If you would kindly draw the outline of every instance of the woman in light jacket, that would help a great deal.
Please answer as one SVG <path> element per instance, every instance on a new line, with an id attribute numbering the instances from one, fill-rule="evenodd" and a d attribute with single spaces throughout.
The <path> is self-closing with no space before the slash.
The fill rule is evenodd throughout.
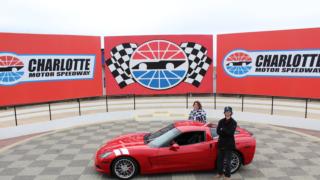
<path id="1" fill-rule="evenodd" d="M 202 106 L 200 102 L 199 101 L 195 101 L 193 104 L 193 110 L 190 112 L 188 120 L 189 118 L 189 120 L 198 121 L 204 123 L 208 122 L 207 121 L 206 117 L 206 113 L 202 108 Z"/>

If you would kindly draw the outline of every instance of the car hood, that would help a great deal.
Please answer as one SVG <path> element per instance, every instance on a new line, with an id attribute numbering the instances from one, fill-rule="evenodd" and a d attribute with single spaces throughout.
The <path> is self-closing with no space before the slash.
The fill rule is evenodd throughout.
<path id="1" fill-rule="evenodd" d="M 123 135 L 113 139 L 107 142 L 102 148 L 105 149 L 112 149 L 126 147 L 136 146 L 145 145 L 144 140 L 144 136 L 149 133 L 133 133 L 131 134 Z"/>

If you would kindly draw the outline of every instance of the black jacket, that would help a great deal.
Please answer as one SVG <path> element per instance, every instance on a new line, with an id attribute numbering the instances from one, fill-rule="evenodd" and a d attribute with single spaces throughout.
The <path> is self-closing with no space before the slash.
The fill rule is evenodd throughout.
<path id="1" fill-rule="evenodd" d="M 235 141 L 234 137 L 235 131 L 237 127 L 237 122 L 232 118 L 228 121 L 224 118 L 220 120 L 217 127 L 217 134 L 219 135 L 218 144 L 218 148 L 221 149 L 226 149 L 230 150 L 231 149 L 235 149 Z"/>

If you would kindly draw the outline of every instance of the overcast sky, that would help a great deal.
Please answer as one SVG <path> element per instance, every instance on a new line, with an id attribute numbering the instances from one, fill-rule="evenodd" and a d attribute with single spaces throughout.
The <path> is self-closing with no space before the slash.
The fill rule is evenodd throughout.
<path id="1" fill-rule="evenodd" d="M 0 32 L 38 33 L 55 34 L 98 35 L 98 36 L 113 35 L 132 35 L 155 34 L 212 34 L 255 31 L 270 30 L 319 27 L 320 21 L 320 0 L 0 0 Z"/>
<path id="2" fill-rule="evenodd" d="M 123 35 L 146 34 L 211 34 L 235 32 L 268 30 L 313 27 L 319 27 L 320 21 L 320 0 L 0 0 L 0 32 L 44 33 L 63 34 L 106 35 Z"/>

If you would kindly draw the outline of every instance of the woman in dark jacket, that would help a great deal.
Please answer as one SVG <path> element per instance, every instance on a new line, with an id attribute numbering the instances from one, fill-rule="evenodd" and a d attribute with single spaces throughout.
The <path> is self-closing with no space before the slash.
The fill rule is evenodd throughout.
<path id="1" fill-rule="evenodd" d="M 232 108 L 228 106 L 224 108 L 224 112 L 225 118 L 221 119 L 218 124 L 217 129 L 217 134 L 219 135 L 218 144 L 218 159 L 217 164 L 218 174 L 215 179 L 219 179 L 222 178 L 224 173 L 224 180 L 230 180 L 231 175 L 230 171 L 231 162 L 231 158 L 232 152 L 235 148 L 235 141 L 234 137 L 235 131 L 237 127 L 237 122 L 231 117 L 232 115 Z M 226 162 L 225 167 L 225 171 L 223 171 L 224 164 L 224 160 Z"/>

